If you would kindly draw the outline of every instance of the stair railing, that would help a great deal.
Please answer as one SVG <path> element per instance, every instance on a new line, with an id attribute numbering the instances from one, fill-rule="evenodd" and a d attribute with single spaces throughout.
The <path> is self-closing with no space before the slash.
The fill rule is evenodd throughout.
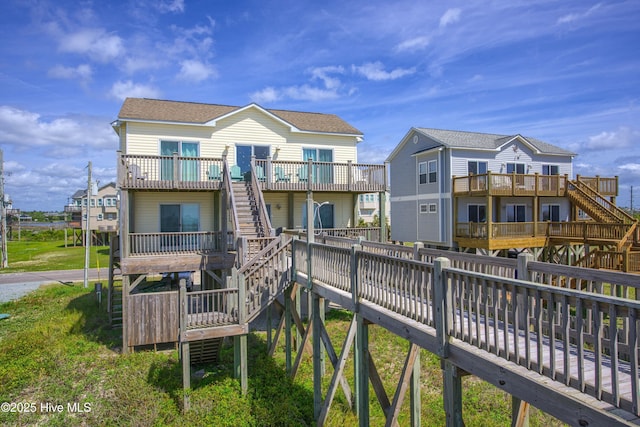
<path id="1" fill-rule="evenodd" d="M 634 223 L 636 220 L 627 213 L 601 195 L 587 184 L 577 179 L 570 182 L 578 192 L 589 199 L 590 201 L 599 205 L 605 209 L 620 221 L 627 224 Z"/>
<path id="2" fill-rule="evenodd" d="M 255 156 L 252 156 L 250 164 L 251 164 L 251 179 L 250 183 L 253 195 L 255 199 L 262 235 L 261 237 L 267 237 L 272 235 L 273 231 L 267 213 L 266 205 L 263 196 L 258 180 L 255 164 Z"/>
<path id="3" fill-rule="evenodd" d="M 228 211 L 225 215 L 225 221 L 228 221 L 228 216 L 231 216 L 232 224 L 233 226 L 234 242 L 239 235 L 240 235 L 239 224 L 236 205 L 235 201 L 234 194 L 231 183 L 232 182 L 231 178 L 230 171 L 227 160 L 225 155 L 223 162 L 223 188 L 226 194 L 226 199 L 228 203 L 227 210 Z M 227 236 L 222 236 L 223 239 L 227 239 Z"/>

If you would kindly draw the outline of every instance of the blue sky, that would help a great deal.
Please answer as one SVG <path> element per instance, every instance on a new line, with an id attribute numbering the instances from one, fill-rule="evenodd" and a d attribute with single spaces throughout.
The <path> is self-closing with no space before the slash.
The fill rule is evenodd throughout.
<path id="1" fill-rule="evenodd" d="M 4 151 L 5 189 L 17 209 L 61 210 L 75 190 L 86 187 L 86 165 L 92 160 L 94 176 L 103 184 L 115 179 L 116 135 L 110 127 L 125 97 L 131 96 L 243 106 L 255 101 L 263 107 L 337 114 L 364 133 L 366 139 L 359 146 L 359 162 L 382 162 L 412 126 L 531 136 L 576 152 L 574 173 L 620 177 L 619 205 L 630 206 L 630 185 L 637 191 L 633 207 L 640 207 L 640 1 L 543 0 L 477 1 L 238 1 L 141 0 L 134 1 L 4 0 L 0 7 L 0 147 Z"/>

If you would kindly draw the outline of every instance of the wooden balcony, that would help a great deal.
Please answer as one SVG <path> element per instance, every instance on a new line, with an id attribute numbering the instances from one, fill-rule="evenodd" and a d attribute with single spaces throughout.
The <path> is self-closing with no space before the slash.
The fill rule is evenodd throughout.
<path id="1" fill-rule="evenodd" d="M 474 175 L 453 178 L 453 188 L 454 196 L 528 196 L 565 197 L 569 179 L 567 175 L 514 174 L 499 174 L 490 172 L 486 174 Z M 603 196 L 617 196 L 618 178 L 588 177 L 579 177 L 580 180 Z"/>
<path id="2" fill-rule="evenodd" d="M 629 226 L 625 224 L 597 223 L 589 221 L 578 221 L 574 222 L 516 222 L 468 223 L 455 223 L 455 240 L 461 247 L 478 248 L 493 250 L 520 247 L 541 247 L 546 245 L 547 241 L 583 243 L 609 245 L 616 245 L 625 240 L 629 231 Z"/>
<path id="3" fill-rule="evenodd" d="M 479 248 L 490 250 L 507 249 L 518 247 L 537 247 L 544 246 L 547 238 L 547 222 L 509 222 L 507 223 L 456 223 L 455 230 L 455 239 L 460 247 Z"/>
<path id="4" fill-rule="evenodd" d="M 352 192 L 363 193 L 387 191 L 386 165 L 301 161 L 275 161 L 267 158 L 266 160 L 254 160 L 252 167 L 263 191 L 303 191 Z M 225 159 L 213 158 L 169 156 L 128 155 L 120 153 L 118 163 L 118 184 L 121 189 L 204 191 L 221 189 Z M 231 179 L 244 180 L 248 176 L 235 177 Z"/>
<path id="5" fill-rule="evenodd" d="M 151 233 L 128 233 L 128 248 L 120 253 L 122 274 L 133 274 L 154 273 L 170 271 L 192 271 L 204 269 L 212 269 L 231 268 L 235 259 L 235 255 L 223 252 L 223 233 L 218 231 L 203 231 L 199 232 Z M 227 249 L 234 249 L 233 233 L 227 233 Z"/>
<path id="6" fill-rule="evenodd" d="M 346 163 L 303 161 L 296 162 L 292 161 L 275 161 L 267 158 L 266 160 L 255 160 L 255 170 L 263 191 L 301 191 L 356 192 L 360 193 L 381 192 L 388 190 L 386 178 L 387 174 L 386 165 Z"/>

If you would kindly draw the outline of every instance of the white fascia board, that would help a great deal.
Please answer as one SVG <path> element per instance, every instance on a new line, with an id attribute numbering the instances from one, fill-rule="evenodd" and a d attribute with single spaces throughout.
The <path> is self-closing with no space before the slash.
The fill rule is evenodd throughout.
<path id="1" fill-rule="evenodd" d="M 516 140 L 520 141 L 523 145 L 527 146 L 530 149 L 537 154 L 544 154 L 530 143 L 526 138 L 519 134 L 518 134 L 497 148 L 500 151 L 507 145 L 511 143 Z"/>
<path id="2" fill-rule="evenodd" d="M 301 131 L 290 123 L 282 119 L 255 103 L 252 103 L 245 106 L 232 111 L 224 115 L 218 117 L 210 121 L 203 124 L 203 125 L 208 126 L 216 126 L 217 121 L 225 119 L 234 115 L 250 109 L 256 109 L 266 115 L 279 122 L 285 126 L 290 128 L 291 132 L 299 132 Z"/>

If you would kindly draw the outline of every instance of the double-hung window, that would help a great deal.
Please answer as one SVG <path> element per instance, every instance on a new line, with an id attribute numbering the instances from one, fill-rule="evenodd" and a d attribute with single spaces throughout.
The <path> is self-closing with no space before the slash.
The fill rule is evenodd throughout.
<path id="1" fill-rule="evenodd" d="M 437 160 L 431 160 L 427 162 L 420 162 L 418 165 L 419 183 L 422 184 L 429 183 L 433 183 L 437 182 Z"/>

